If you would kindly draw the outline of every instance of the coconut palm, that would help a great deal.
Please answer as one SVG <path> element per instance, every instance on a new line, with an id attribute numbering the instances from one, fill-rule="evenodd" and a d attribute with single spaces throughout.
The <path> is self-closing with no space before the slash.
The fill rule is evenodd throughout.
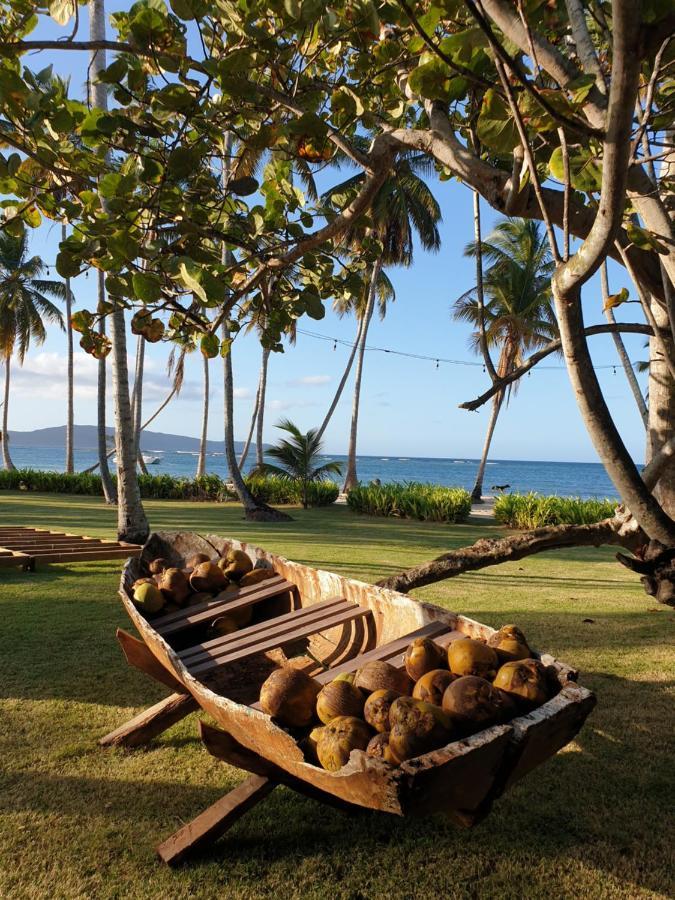
<path id="1" fill-rule="evenodd" d="M 521 219 L 504 219 L 480 246 L 482 257 L 487 266 L 483 276 L 484 305 L 482 310 L 478 299 L 476 286 L 454 301 L 452 312 L 454 319 L 469 322 L 475 329 L 470 338 L 471 349 L 477 353 L 481 352 L 481 319 L 483 319 L 487 347 L 498 350 L 499 355 L 495 370 L 501 378 L 522 364 L 524 351 L 533 351 L 559 336 L 554 313 L 550 281 L 554 267 L 544 229 L 536 221 Z M 497 393 L 494 397 L 484 446 L 472 494 L 474 502 L 481 502 L 484 472 L 495 427 L 503 403 L 518 386 L 517 380 Z M 465 247 L 464 256 L 476 258 L 479 245 L 474 240 Z"/>
<path id="2" fill-rule="evenodd" d="M 12 355 L 16 351 L 20 364 L 22 364 L 31 342 L 43 343 L 46 337 L 45 320 L 64 328 L 63 316 L 57 306 L 49 300 L 49 296 L 64 302 L 68 294 L 65 285 L 59 281 L 47 280 L 41 277 L 47 268 L 38 256 L 28 257 L 28 243 L 25 234 L 17 238 L 3 230 L 0 234 L 0 353 L 4 359 L 5 375 L 2 434 L 3 461 L 5 469 L 15 469 L 9 452 L 8 435 L 8 413 L 10 386 L 10 368 Z"/>
<path id="3" fill-rule="evenodd" d="M 357 251 L 362 247 L 366 238 L 376 238 L 383 246 L 367 276 L 368 287 L 361 315 L 358 316 L 359 301 L 354 305 L 360 324 L 356 341 L 356 353 L 350 356 L 349 368 L 356 357 L 356 368 L 347 467 L 343 491 L 349 491 L 357 482 L 356 449 L 360 396 L 367 334 L 378 294 L 382 300 L 381 279 L 382 268 L 388 265 L 408 265 L 412 264 L 414 239 L 416 234 L 424 249 L 434 251 L 440 248 L 438 224 L 441 220 L 440 207 L 424 179 L 431 176 L 433 169 L 428 158 L 420 155 L 400 158 L 393 170 L 376 195 L 369 211 L 369 223 L 365 227 L 358 222 L 343 238 L 346 245 Z M 325 195 L 326 200 L 347 193 L 360 185 L 366 176 L 361 172 L 334 188 Z M 322 436 L 346 380 L 344 375 L 337 395 L 319 432 Z"/>
<path id="4" fill-rule="evenodd" d="M 276 427 L 290 435 L 289 439 L 284 439 L 266 451 L 266 455 L 278 461 L 280 465 L 265 463 L 256 467 L 254 471 L 257 474 L 275 475 L 300 484 L 303 508 L 308 508 L 308 488 L 310 483 L 325 480 L 330 475 L 341 475 L 342 467 L 340 463 L 333 461 L 319 465 L 318 463 L 322 448 L 317 429 L 311 429 L 304 435 L 293 422 L 287 419 L 279 422 Z"/>

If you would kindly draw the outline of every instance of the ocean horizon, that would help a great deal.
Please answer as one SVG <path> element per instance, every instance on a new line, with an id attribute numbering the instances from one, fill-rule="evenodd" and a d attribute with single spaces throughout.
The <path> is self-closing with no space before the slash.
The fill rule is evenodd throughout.
<path id="1" fill-rule="evenodd" d="M 565 496 L 618 498 L 616 492 L 601 463 L 490 459 L 486 467 L 483 487 L 485 495 L 493 492 L 497 486 L 509 485 L 508 492 L 519 493 L 535 492 Z M 357 460 L 358 478 L 365 483 L 378 479 L 383 483 L 406 481 L 420 481 L 472 489 L 479 460 L 465 457 L 409 457 L 394 455 L 358 455 Z M 15 444 L 10 449 L 16 468 L 30 468 L 48 471 L 65 471 L 64 450 L 55 448 L 24 448 Z M 159 463 L 148 467 L 148 472 L 190 478 L 195 476 L 198 451 L 157 451 L 143 447 L 144 454 L 159 457 Z M 227 471 L 224 452 L 207 452 L 207 472 L 225 478 Z M 82 472 L 97 461 L 96 450 L 75 450 L 75 469 Z M 322 459 L 346 463 L 347 456 L 336 454 L 324 454 Z M 249 471 L 254 462 L 254 454 L 250 453 L 245 470 Z"/>

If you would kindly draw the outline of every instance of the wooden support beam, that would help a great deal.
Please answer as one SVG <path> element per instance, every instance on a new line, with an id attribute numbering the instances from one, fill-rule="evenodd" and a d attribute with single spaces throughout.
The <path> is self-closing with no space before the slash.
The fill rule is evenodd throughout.
<path id="1" fill-rule="evenodd" d="M 99 740 L 99 745 L 105 747 L 112 746 L 130 748 L 141 746 L 149 742 L 198 708 L 198 703 L 190 694 L 174 693 L 136 716 Z"/>
<path id="2" fill-rule="evenodd" d="M 119 627 L 116 632 L 116 637 L 129 665 L 143 672 L 155 680 L 175 691 L 182 693 L 187 693 L 185 686 L 166 669 L 144 642 Z"/>

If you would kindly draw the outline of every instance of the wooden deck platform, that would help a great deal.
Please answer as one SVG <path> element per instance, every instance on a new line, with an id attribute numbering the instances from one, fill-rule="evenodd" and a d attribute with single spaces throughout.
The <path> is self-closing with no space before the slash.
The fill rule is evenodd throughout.
<path id="1" fill-rule="evenodd" d="M 1 526 L 0 531 L 0 568 L 15 566 L 34 571 L 38 562 L 47 563 L 77 562 L 93 560 L 120 559 L 140 556 L 142 549 L 140 545 L 117 541 L 106 540 L 73 534 L 28 527 L 14 526 Z"/>

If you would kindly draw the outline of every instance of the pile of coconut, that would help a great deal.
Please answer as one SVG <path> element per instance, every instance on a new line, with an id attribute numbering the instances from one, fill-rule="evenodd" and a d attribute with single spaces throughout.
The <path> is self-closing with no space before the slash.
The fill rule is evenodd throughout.
<path id="1" fill-rule="evenodd" d="M 369 661 L 353 674 L 341 674 L 324 686 L 303 671 L 289 667 L 276 669 L 260 688 L 260 708 L 295 735 L 308 760 L 334 772 L 346 764 L 353 750 L 360 750 L 394 765 L 434 750 L 454 740 L 468 736 L 494 724 L 503 723 L 546 702 L 560 688 L 554 675 L 533 655 L 520 628 L 508 624 L 485 641 L 461 637 L 449 644 L 447 651 L 429 638 L 414 639 L 405 652 L 403 670 L 383 661 Z"/>

